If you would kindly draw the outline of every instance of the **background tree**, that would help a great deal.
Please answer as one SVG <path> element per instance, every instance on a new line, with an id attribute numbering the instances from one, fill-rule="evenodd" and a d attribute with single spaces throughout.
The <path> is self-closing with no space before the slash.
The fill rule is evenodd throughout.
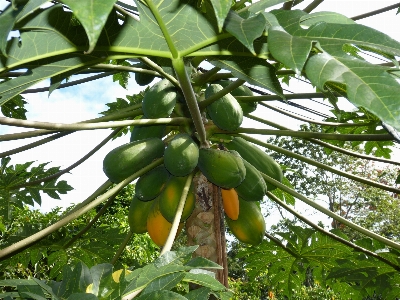
<path id="1" fill-rule="evenodd" d="M 149 147 L 131 156 L 119 156 L 119 160 L 132 161 L 137 170 L 118 170 L 112 152 L 106 156 L 104 169 L 109 179 L 90 196 L 53 224 L 26 238 L 0 250 L 0 260 L 17 254 L 105 201 L 109 201 L 126 185 L 168 160 L 162 153 L 165 145 L 172 146 L 178 133 L 187 133 L 199 149 L 198 167 L 214 185 L 195 175 L 196 170 L 191 169 L 175 200 L 178 207 L 171 223 L 149 229 L 158 234 L 171 226 L 159 259 L 131 273 L 121 271 L 114 276 L 112 265 L 97 265 L 91 268 L 79 262 L 74 268 L 66 267 L 62 282 L 25 282 L 17 287 L 20 297 L 48 294 L 55 298 L 82 297 L 101 298 L 105 297 L 130 299 L 141 293 L 139 298 L 178 297 L 171 289 L 178 283 L 199 283 L 203 288 L 186 293 L 185 298 L 207 297 L 211 294 L 221 298 L 230 297 L 230 293 L 207 274 L 188 271 L 204 267 L 215 270 L 221 268 L 203 257 L 211 258 L 222 266 L 223 271 L 216 271 L 218 280 L 227 286 L 227 270 L 220 189 L 237 188 L 247 173 L 242 158 L 223 149 L 245 144 L 246 151 L 239 154 L 252 153 L 253 159 L 246 168 L 253 166 L 268 187 L 268 197 L 310 225 L 314 229 L 291 226 L 289 232 L 277 232 L 278 239 L 265 231 L 257 203 L 241 200 L 239 217 L 247 220 L 246 226 L 236 226 L 227 218 L 231 230 L 239 238 L 261 246 L 248 248 L 244 254 L 254 275 L 268 267 L 274 291 L 292 298 L 312 269 L 312 278 L 354 299 L 380 294 L 387 299 L 397 295 L 399 244 L 359 226 L 291 189 L 288 181 L 281 178 L 279 166 L 251 143 L 301 160 L 344 177 L 397 194 L 399 189 L 330 167 L 248 135 L 256 134 L 300 137 L 321 144 L 323 140 L 338 141 L 325 147 L 353 156 L 358 154 L 340 148 L 342 141 L 362 142 L 366 152 L 381 157 L 388 157 L 387 144 L 396 139 L 396 130 L 400 129 L 398 115 L 400 99 L 396 57 L 400 55 L 400 43 L 383 34 L 336 13 L 310 13 L 323 1 L 312 1 L 302 10 L 290 10 L 299 2 L 263 0 L 246 6 L 244 0 L 235 3 L 218 1 L 136 1 L 130 4 L 110 0 L 93 7 L 91 1 L 78 2 L 66 0 L 60 4 L 31 0 L 27 2 L 14 2 L 1 13 L 0 103 L 7 117 L 0 119 L 1 124 L 37 129 L 33 131 L 1 136 L 2 141 L 52 134 L 41 140 L 1 154 L 3 158 L 68 135 L 74 131 L 104 128 L 117 128 L 87 155 L 69 168 L 45 175 L 42 169 L 37 177 L 28 164 L 16 168 L 7 168 L 7 158 L 2 165 L 3 179 L 1 201 L 7 208 L 11 206 L 15 195 L 24 195 L 17 200 L 25 203 L 37 198 L 37 191 L 31 187 L 43 188 L 50 182 L 58 188 L 66 190 L 65 182 L 57 186 L 54 180 L 84 161 L 111 139 L 128 132 L 126 126 L 134 126 L 131 138 L 135 142 L 140 140 L 133 132 L 144 127 L 147 133 L 156 126 L 168 125 L 166 131 Z M 95 78 L 121 72 L 113 78 L 124 85 L 127 71 L 137 74 L 136 81 L 142 83 L 144 74 L 164 78 L 143 94 L 111 103 L 109 113 L 102 117 L 71 124 L 61 124 L 24 120 L 24 100 L 19 95 L 41 80 L 50 79 L 49 91 L 59 88 L 63 80 L 79 74 L 98 73 Z M 322 132 L 288 130 L 281 125 L 247 114 L 257 103 L 269 108 L 268 100 L 306 99 L 311 96 L 328 98 L 335 107 L 334 118 L 319 123 L 328 127 Z M 294 196 L 352 229 L 372 238 L 354 244 L 339 236 L 326 232 L 293 210 L 284 201 L 293 202 Z M 195 176 L 196 208 L 186 223 L 189 242 L 201 245 L 169 252 L 179 227 L 187 196 L 192 195 L 191 182 Z M 302 76 L 321 92 L 309 94 L 284 94 L 278 76 Z M 337 99 L 342 95 L 361 109 L 354 114 L 338 108 Z M 275 129 L 241 127 L 243 115 Z M 229 95 L 244 84 L 253 89 L 257 95 Z M 384 66 L 371 63 L 364 53 L 372 53 L 388 61 Z M 147 220 L 159 220 L 158 206 L 154 204 Z M 209 84 L 227 78 L 233 79 L 226 87 Z M 147 111 L 146 96 L 156 100 L 156 105 Z M 241 235 L 256 220 L 261 224 Z M 130 231 L 118 249 L 123 249 L 130 237 Z M 268 11 L 272 6 L 282 3 L 282 9 Z M 68 84 L 84 83 L 94 77 L 89 77 Z M 20 36 L 8 39 L 11 31 L 19 32 Z M 267 162 L 272 172 L 258 164 Z M 189 258 L 194 251 L 203 258 Z M 180 153 L 176 153 L 173 160 L 185 156 Z M 368 157 L 372 160 L 387 161 L 381 158 Z M 175 95 L 172 100 L 167 94 L 171 91 Z M 396 5 L 379 11 L 392 10 Z M 12 280 L 4 284 L 17 285 Z"/>

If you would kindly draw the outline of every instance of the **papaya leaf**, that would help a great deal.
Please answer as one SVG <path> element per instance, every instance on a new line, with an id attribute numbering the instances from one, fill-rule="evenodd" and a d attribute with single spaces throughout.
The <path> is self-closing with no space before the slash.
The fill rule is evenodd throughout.
<path id="1" fill-rule="evenodd" d="M 0 15 L 0 55 L 1 53 L 5 56 L 7 56 L 6 51 L 7 41 L 9 34 L 14 26 L 15 23 L 18 15 L 22 9 L 23 7 L 24 6 L 20 6 L 16 9 L 12 6 L 14 5 L 9 4 L 2 12 Z"/>
<path id="2" fill-rule="evenodd" d="M 207 274 L 186 272 L 185 276 L 183 280 L 183 281 L 198 284 L 209 288 L 213 291 L 224 291 L 226 288 L 221 283 L 211 276 Z"/>
<path id="3" fill-rule="evenodd" d="M 210 1 L 214 10 L 215 18 L 216 16 L 219 32 L 221 32 L 224 24 L 224 22 L 228 14 L 232 4 L 232 1 L 228 0 L 212 0 Z"/>
<path id="4" fill-rule="evenodd" d="M 110 287 L 109 286 L 112 281 L 113 283 L 112 274 L 113 270 L 113 266 L 111 264 L 105 263 L 104 264 L 100 264 L 92 267 L 91 269 L 90 267 L 90 272 L 92 279 L 91 293 L 92 293 L 97 296 L 101 296 L 104 295 L 109 292 Z"/>
<path id="5" fill-rule="evenodd" d="M 185 295 L 185 298 L 189 300 L 196 300 L 209 299 L 209 295 L 213 292 L 212 291 L 210 288 L 206 287 L 200 287 L 202 288 L 195 289 L 191 291 Z"/>
<path id="6" fill-rule="evenodd" d="M 245 80 L 249 83 L 266 89 L 284 98 L 282 88 L 276 76 L 274 67 L 264 60 L 263 59 L 248 57 L 229 57 L 229 59 L 219 60 L 213 60 L 209 62 L 222 69 L 226 69 L 232 72 L 235 77 Z"/>
<path id="7" fill-rule="evenodd" d="M 82 300 L 98 300 L 98 299 L 95 295 L 88 293 L 74 293 L 68 296 L 67 300 L 73 300 L 77 299 Z"/>
<path id="8" fill-rule="evenodd" d="M 187 298 L 177 293 L 170 291 L 164 290 L 160 290 L 158 291 L 154 291 L 150 293 L 142 295 L 142 294 L 138 297 L 135 299 L 140 300 L 186 300 Z"/>
<path id="9" fill-rule="evenodd" d="M 262 1 L 258 1 L 250 5 L 245 9 L 249 11 L 253 14 L 256 14 L 262 12 L 263 12 L 268 8 L 278 4 L 290 1 L 291 0 L 260 0 Z"/>
<path id="10" fill-rule="evenodd" d="M 85 29 L 89 42 L 89 48 L 86 53 L 91 53 L 93 50 L 104 26 L 112 9 L 114 5 L 117 0 L 108 0 L 99 2 L 92 0 L 81 1 L 73 0 L 63 0 L 63 2 L 70 7 L 76 17 Z"/>
<path id="11" fill-rule="evenodd" d="M 16 95 L 7 102 L 1 106 L 1 111 L 4 116 L 7 117 L 19 119 L 26 120 L 26 114 L 27 110 L 25 108 L 25 104 L 27 103 L 21 95 Z"/>
<path id="12" fill-rule="evenodd" d="M 118 81 L 119 85 L 125 89 L 127 89 L 128 81 L 129 77 L 130 79 L 130 73 L 128 72 L 123 72 L 125 71 L 121 72 L 120 72 L 113 74 L 113 82 L 114 82 Z M 128 62 L 126 61 L 114 60 L 110 62 L 115 65 L 130 66 L 132 65 Z"/>
<path id="13" fill-rule="evenodd" d="M 230 33 L 238 39 L 251 53 L 256 54 L 253 44 L 254 40 L 261 36 L 264 31 L 266 24 L 266 20 L 262 14 L 259 14 L 253 17 L 246 19 L 241 18 L 237 13 L 231 11 L 228 15 L 224 26 L 226 31 Z"/>
<path id="14" fill-rule="evenodd" d="M 68 257 L 65 251 L 64 250 L 60 250 L 50 254 L 48 257 L 48 261 L 49 265 L 53 265 L 52 266 L 50 273 L 50 277 L 53 278 L 57 277 L 62 271 L 64 267 L 67 263 L 68 261 Z"/>
<path id="15" fill-rule="evenodd" d="M 36 11 L 44 4 L 50 1 L 48 0 L 29 0 L 25 5 L 20 13 L 18 14 L 17 21 L 18 22 L 22 21 L 22 20 Z"/>
<path id="16" fill-rule="evenodd" d="M 356 22 L 349 18 L 343 15 L 338 13 L 325 11 L 320 11 L 322 12 L 318 12 L 306 15 L 300 18 L 299 22 L 300 22 L 301 27 L 306 29 L 315 24 L 322 22 L 340 24 L 356 24 Z"/>
<path id="17" fill-rule="evenodd" d="M 151 281 L 141 293 L 141 294 L 145 294 L 161 290 L 170 290 L 178 284 L 185 276 L 185 272 L 175 272 L 177 273 L 168 274 L 155 279 L 155 280 Z"/>
<path id="18" fill-rule="evenodd" d="M 189 247 L 185 247 L 181 248 L 177 251 L 169 251 L 165 253 L 158 258 L 154 261 L 154 265 L 158 268 L 169 264 L 183 265 L 184 264 L 188 265 L 187 262 L 191 259 L 193 252 L 199 247 L 197 246 L 191 246 Z"/>
<path id="19" fill-rule="evenodd" d="M 41 300 L 45 300 L 46 299 L 45 295 L 42 290 L 40 286 L 36 285 L 18 285 L 17 288 L 20 297 L 25 298 Z"/>
<path id="20" fill-rule="evenodd" d="M 270 27 L 268 31 L 268 46 L 272 56 L 280 62 L 286 66 L 293 70 L 299 75 L 300 75 L 307 60 L 312 47 L 312 42 L 303 38 L 299 37 L 293 36 L 284 31 L 282 27 Z"/>
<path id="21" fill-rule="evenodd" d="M 400 87 L 396 80 L 387 73 L 387 69 L 383 67 L 379 67 L 357 59 L 349 57 L 348 58 L 334 57 L 325 52 L 311 56 L 305 67 L 305 72 L 312 83 L 316 85 L 319 89 L 324 90 L 327 83 L 332 82 L 346 84 L 346 91 L 348 100 L 358 107 L 363 107 L 377 116 L 382 120 L 399 130 L 400 126 L 399 116 L 400 114 Z"/>
<path id="22" fill-rule="evenodd" d="M 216 263 L 204 258 L 205 257 L 195 257 L 185 264 L 187 266 L 189 266 L 195 268 L 217 269 L 222 269 L 222 267 L 218 264 L 216 264 Z"/>

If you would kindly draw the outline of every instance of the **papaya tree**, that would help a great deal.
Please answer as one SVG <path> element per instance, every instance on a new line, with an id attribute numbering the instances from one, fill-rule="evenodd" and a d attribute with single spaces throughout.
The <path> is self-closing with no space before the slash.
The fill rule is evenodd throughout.
<path id="1" fill-rule="evenodd" d="M 400 91 L 396 56 L 400 56 L 400 43 L 384 34 L 337 13 L 311 12 L 323 1 L 313 0 L 302 10 L 295 9 L 300 1 L 271 0 L 247 1 L 138 0 L 127 3 L 114 0 L 100 1 L 65 1 L 30 0 L 11 2 L 0 15 L 0 103 L 4 117 L 0 118 L 0 124 L 28 128 L 33 130 L 0 136 L 2 142 L 42 136 L 46 137 L 2 154 L 0 203 L 8 212 L 15 204 L 39 202 L 41 190 L 55 197 L 68 191 L 67 183 L 57 179 L 86 160 L 106 143 L 124 134 L 130 133 L 130 142 L 115 148 L 104 157 L 103 169 L 108 178 L 96 191 L 53 224 L 0 250 L 0 259 L 6 259 L 28 248 L 105 201 L 110 204 L 122 188 L 137 179 L 129 214 L 130 231 L 118 250 L 119 255 L 132 235 L 147 232 L 155 243 L 162 248 L 158 260 L 141 269 L 115 273 L 110 265 L 66 267 L 62 283 L 11 282 L 24 297 L 46 294 L 56 298 L 80 298 L 84 292 L 93 298 L 131 299 L 137 295 L 141 298 L 203 299 L 212 294 L 220 298 L 229 298 L 224 221 L 238 240 L 253 246 L 250 250 L 265 258 L 259 266 L 269 265 L 275 258 L 287 264 L 272 264 L 274 288 L 290 298 L 294 287 L 301 283 L 308 270 L 314 270 L 313 276 L 342 291 L 361 289 L 360 297 L 386 288 L 385 298 L 389 298 L 397 293 L 399 244 L 351 222 L 292 189 L 290 182 L 283 176 L 282 167 L 263 148 L 289 156 L 349 179 L 397 194 L 397 188 L 337 169 L 256 138 L 254 134 L 298 137 L 350 156 L 359 154 L 342 147 L 344 142 L 362 143 L 366 153 L 373 153 L 378 157 L 363 155 L 363 158 L 388 163 L 388 149 L 398 139 Z M 49 91 L 111 75 L 123 85 L 131 71 L 141 86 L 151 85 L 140 93 L 109 104 L 110 109 L 101 117 L 70 124 L 26 120 L 24 92 L 32 92 L 31 86 L 50 78 Z M 32 167 L 30 163 L 12 166 L 9 157 L 78 131 L 113 128 L 109 136 L 75 164 L 63 170 Z M 303 221 L 315 229 L 292 227 L 290 233 L 281 233 L 279 238 L 268 233 L 261 209 L 260 201 L 273 201 L 292 213 L 298 215 L 290 206 L 296 198 L 366 236 L 369 240 L 356 245 L 342 236 L 325 231 L 305 217 Z M 269 102 L 324 97 L 333 105 L 333 117 L 317 123 L 324 126 L 320 131 L 294 131 L 255 114 L 260 107 L 275 109 Z M 281 83 L 295 76 L 301 77 L 318 90 L 314 93 L 284 94 Z M 170 252 L 174 240 L 185 225 L 189 248 Z M 170 290 L 181 282 L 204 286 L 181 296 Z M 359 108 L 355 113 L 340 108 L 338 97 L 343 97 Z M 388 62 L 380 65 L 368 61 L 368 53 L 383 58 Z M 244 117 L 259 122 L 259 128 L 243 127 Z M 370 258 L 365 270 L 359 267 L 362 256 Z M 220 283 L 211 280 L 210 271 L 199 268 L 211 269 Z M 390 10 L 400 6 L 395 5 L 372 13 Z M 77 75 L 87 77 L 70 81 Z M 319 260 L 311 254 L 318 252 Z"/>

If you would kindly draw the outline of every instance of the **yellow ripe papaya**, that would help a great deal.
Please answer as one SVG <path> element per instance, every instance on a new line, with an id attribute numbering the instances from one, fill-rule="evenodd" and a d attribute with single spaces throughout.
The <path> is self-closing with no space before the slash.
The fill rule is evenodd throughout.
<path id="1" fill-rule="evenodd" d="M 223 206 L 226 216 L 233 220 L 237 220 L 239 215 L 239 200 L 237 192 L 233 188 L 231 189 L 221 189 L 221 191 Z"/>
<path id="2" fill-rule="evenodd" d="M 147 230 L 150 236 L 154 243 L 161 247 L 164 245 L 171 230 L 172 224 L 165 219 L 161 213 L 159 206 L 159 201 L 158 196 L 154 201 L 147 218 Z M 176 234 L 179 235 L 179 234 L 183 227 L 183 223 L 181 223 Z"/>
<path id="3" fill-rule="evenodd" d="M 130 228 L 133 233 L 137 233 L 139 234 L 147 232 L 147 218 L 151 208 L 153 204 L 152 202 L 148 202 L 140 201 L 138 197 L 134 196 L 130 204 L 130 206 L 128 214 L 128 221 Z"/>
<path id="4" fill-rule="evenodd" d="M 174 219 L 179 203 L 187 178 L 188 177 L 181 177 L 171 176 L 162 192 L 159 197 L 159 202 L 160 210 L 162 214 L 166 220 L 172 223 Z M 195 205 L 195 197 L 193 184 L 191 184 L 186 200 L 184 208 L 182 214 L 181 218 L 181 222 L 183 222 L 190 216 L 194 209 Z"/>
<path id="5" fill-rule="evenodd" d="M 237 220 L 233 220 L 229 218 L 225 218 L 226 221 L 231 231 L 236 238 L 241 242 L 253 245 L 257 245 L 261 243 L 263 239 L 265 233 L 266 227 L 265 221 L 260 209 L 257 204 L 257 202 L 251 202 L 243 200 L 239 196 L 239 215 Z"/>

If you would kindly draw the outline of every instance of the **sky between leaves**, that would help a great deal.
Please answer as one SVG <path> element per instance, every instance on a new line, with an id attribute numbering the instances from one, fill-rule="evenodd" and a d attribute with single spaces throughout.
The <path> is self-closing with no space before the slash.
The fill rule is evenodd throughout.
<path id="1" fill-rule="evenodd" d="M 51 122 L 70 123 L 92 118 L 98 117 L 98 113 L 107 109 L 105 104 L 114 101 L 116 97 L 123 97 L 136 93 L 142 89 L 136 84 L 132 75 L 127 90 L 112 82 L 111 76 L 82 85 L 54 91 L 49 98 L 47 92 L 23 95 L 28 103 L 28 119 Z M 74 163 L 89 151 L 110 133 L 110 130 L 97 130 L 95 131 L 82 131 L 33 149 L 12 156 L 11 164 L 22 163 L 26 161 L 51 162 L 50 166 L 59 166 L 63 169 Z M 55 200 L 43 195 L 42 211 L 48 211 L 57 206 L 66 207 L 73 203 L 77 203 L 82 201 L 107 179 L 102 170 L 102 162 L 105 155 L 114 148 L 129 141 L 129 137 L 125 136 L 109 143 L 83 164 L 60 178 L 69 182 L 74 189 L 66 195 L 62 195 L 62 200 Z M 398 3 L 398 1 L 382 0 L 378 1 L 352 0 L 326 0 L 313 12 L 322 11 L 334 11 L 352 17 L 384 7 Z M 396 9 L 385 13 L 357 21 L 358 23 L 372 27 L 387 34 L 400 42 L 400 33 L 397 25 L 400 21 L 400 16 L 396 16 Z M 278 122 L 295 130 L 300 123 L 267 109 L 261 109 L 256 112 L 261 117 L 270 116 L 273 122 Z M 24 140 L 0 143 L 1 152 L 35 141 L 35 139 L 28 139 Z M 329 107 L 306 100 L 298 100 L 297 103 L 307 105 L 326 114 L 329 114 Z M 293 92 L 309 92 L 310 89 L 304 91 L 304 85 L 293 79 L 289 87 L 282 86 Z M 25 129 L 0 125 L 0 134 L 25 131 Z M 313 119 L 321 119 L 315 115 L 302 111 L 290 109 L 290 110 Z M 258 123 L 251 121 L 245 121 L 244 127 L 258 127 Z M 298 201 L 296 205 L 297 210 L 305 210 L 305 206 Z M 0 10 L 9 2 L 4 0 L 0 0 Z M 274 102 L 276 106 L 288 109 L 287 105 Z M 36 87 L 48 86 L 48 82 L 43 82 Z M 305 7 L 311 1 L 306 1 L 299 8 Z M 318 220 L 327 220 L 321 215 L 317 215 Z M 317 99 L 318 103 L 322 103 L 322 99 Z M 399 156 L 392 157 L 399 161 Z M 312 214 L 309 210 L 307 214 Z"/>

